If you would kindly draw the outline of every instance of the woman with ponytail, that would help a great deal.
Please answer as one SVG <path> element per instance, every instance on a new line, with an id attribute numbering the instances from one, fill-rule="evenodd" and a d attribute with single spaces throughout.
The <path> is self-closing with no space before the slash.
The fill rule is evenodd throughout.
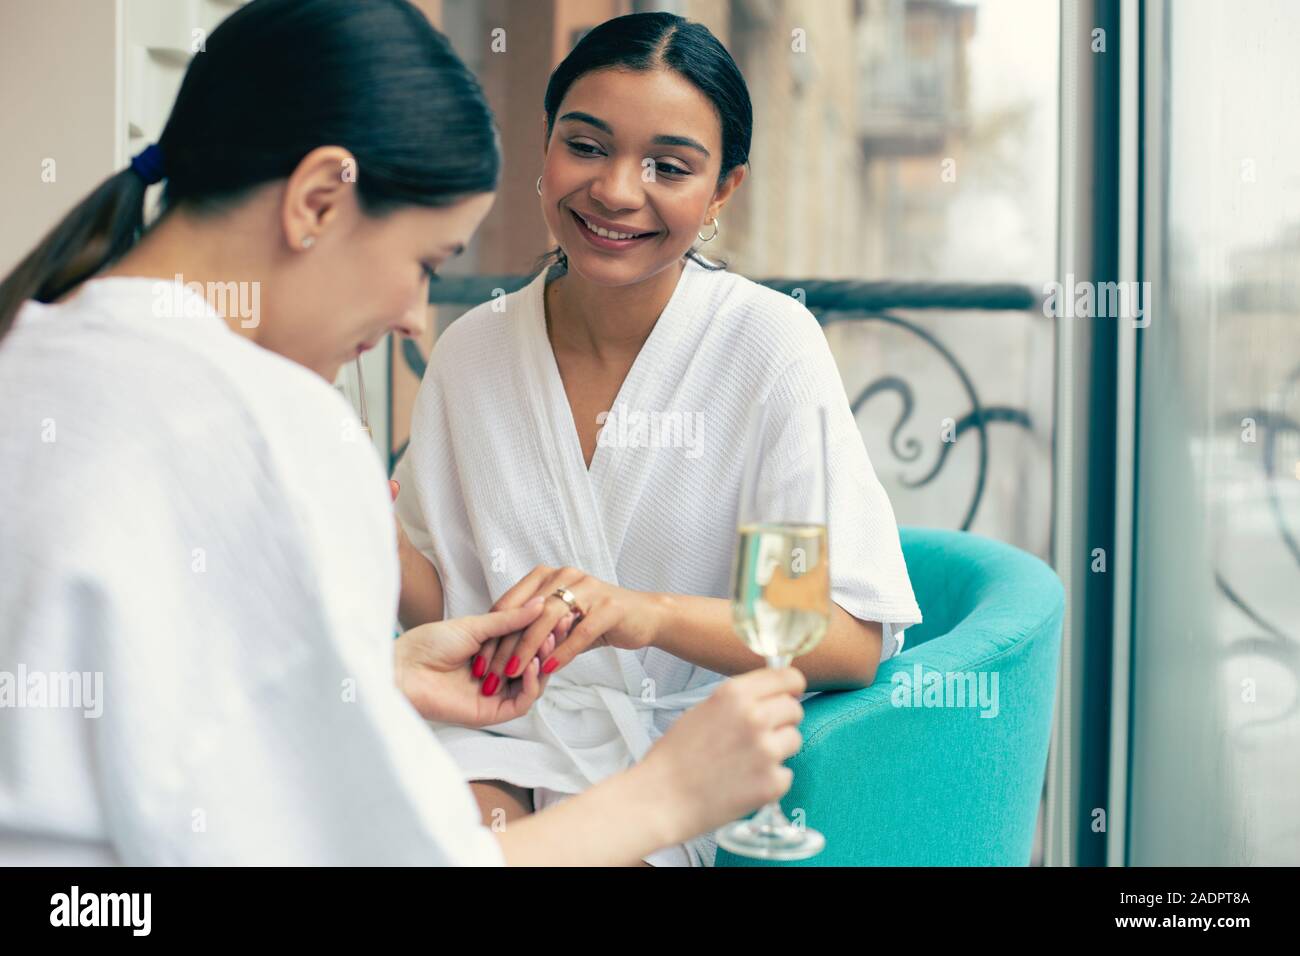
<path id="1" fill-rule="evenodd" d="M 350 406 L 330 385 L 340 367 L 388 333 L 420 334 L 429 273 L 468 242 L 492 202 L 501 163 L 492 118 L 476 81 L 420 12 L 404 0 L 254 0 L 225 20 L 190 65 L 161 138 L 72 210 L 0 285 L 0 705 L 6 706 L 0 749 L 0 843 L 55 859 L 149 863 L 629 863 L 722 823 L 784 793 L 790 777 L 779 761 L 797 750 L 802 676 L 791 670 L 740 677 L 697 707 L 636 766 L 569 802 L 496 833 L 484 826 L 458 768 L 420 718 L 480 727 L 519 717 L 537 700 L 547 682 L 534 661 L 504 693 L 484 698 L 467 664 L 488 640 L 520 632 L 541 614 L 541 600 L 505 611 L 426 624 L 391 640 L 399 590 L 396 532 L 384 476 Z M 164 183 L 160 218 L 145 228 L 143 198 L 150 183 Z"/>

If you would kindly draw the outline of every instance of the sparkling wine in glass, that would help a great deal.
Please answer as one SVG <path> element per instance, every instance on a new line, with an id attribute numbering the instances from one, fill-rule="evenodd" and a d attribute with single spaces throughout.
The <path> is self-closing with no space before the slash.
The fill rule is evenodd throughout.
<path id="1" fill-rule="evenodd" d="M 820 406 L 758 406 L 750 423 L 738 515 L 738 539 L 733 582 L 733 627 L 742 640 L 771 667 L 787 667 L 793 657 L 812 651 L 826 634 L 830 616 L 830 589 L 826 501 L 826 415 Z M 737 855 L 760 859 L 793 860 L 809 858 L 824 849 L 826 839 L 817 831 L 791 824 L 776 801 L 760 809 L 752 818 L 727 825 L 717 832 L 718 845 Z"/>

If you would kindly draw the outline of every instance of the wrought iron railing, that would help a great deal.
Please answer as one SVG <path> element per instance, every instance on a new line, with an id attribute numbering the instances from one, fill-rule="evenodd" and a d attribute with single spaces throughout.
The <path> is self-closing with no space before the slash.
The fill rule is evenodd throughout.
<path id="1" fill-rule="evenodd" d="M 1300 568 L 1300 534 L 1288 521 L 1288 509 L 1281 497 L 1281 489 L 1291 482 L 1279 460 L 1283 455 L 1281 449 L 1290 436 L 1300 436 L 1300 421 L 1282 412 L 1262 407 L 1240 409 L 1220 416 L 1216 423 L 1221 434 L 1238 434 L 1244 420 L 1254 421 L 1258 430 L 1265 494 L 1271 518 L 1281 541 L 1291 560 Z M 1291 674 L 1300 674 L 1300 642 L 1294 621 L 1277 622 L 1250 603 L 1228 579 L 1221 560 L 1216 560 L 1215 579 L 1216 586 L 1225 599 L 1244 615 L 1259 632 L 1234 639 L 1227 645 L 1226 654 L 1229 658 L 1242 657 L 1253 660 L 1263 658 L 1272 661 Z M 1286 707 L 1273 716 L 1249 720 L 1243 727 L 1253 734 L 1265 729 L 1275 730 L 1285 728 L 1300 710 L 1300 694 L 1293 694 Z M 1296 366 L 1284 380 L 1281 394 L 1288 395 L 1300 387 L 1300 366 Z M 1300 472 L 1300 465 L 1287 462 Z"/>
<path id="2" fill-rule="evenodd" d="M 954 353 L 937 335 L 898 313 L 904 310 L 1011 312 L 1042 314 L 1042 297 L 1028 286 L 1011 284 L 921 283 L 781 279 L 759 280 L 764 285 L 799 299 L 824 326 L 842 322 L 884 323 L 911 334 L 940 357 L 958 383 L 970 407 L 953 424 L 951 440 L 940 442 L 932 467 L 922 476 L 901 481 L 908 488 L 923 488 L 936 480 L 962 436 L 973 435 L 978 444 L 974 485 L 960 525 L 963 531 L 972 527 L 986 489 L 989 464 L 989 425 L 1004 425 L 1030 430 L 1035 426 L 1027 410 L 1004 405 L 989 405 L 982 401 L 974 379 Z M 855 416 L 876 396 L 892 392 L 900 400 L 901 411 L 889 430 L 888 447 L 900 464 L 918 461 L 924 450 L 916 437 L 902 438 L 916 405 L 914 386 L 900 376 L 884 375 L 861 388 L 850 404 Z M 472 306 L 522 288 L 532 277 L 516 275 L 480 275 L 469 277 L 441 277 L 430 286 L 430 304 L 444 306 Z M 402 356 L 415 376 L 422 378 L 426 363 L 416 344 L 409 339 L 402 342 Z"/>

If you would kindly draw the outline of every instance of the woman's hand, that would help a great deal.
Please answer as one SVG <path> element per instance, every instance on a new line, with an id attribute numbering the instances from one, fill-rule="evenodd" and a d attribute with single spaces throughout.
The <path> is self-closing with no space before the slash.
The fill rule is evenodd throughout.
<path id="1" fill-rule="evenodd" d="M 521 672 L 521 679 L 511 682 L 505 693 L 485 697 L 466 664 L 481 650 L 482 642 L 517 632 L 536 620 L 544 609 L 541 599 L 514 609 L 426 624 L 404 632 L 395 643 L 395 678 L 398 687 L 425 718 L 475 727 L 487 726 L 511 720 L 527 712 L 540 695 L 546 683 L 537 660 Z"/>
<path id="2" fill-rule="evenodd" d="M 688 840 L 782 797 L 790 788 L 793 773 L 782 763 L 797 752 L 802 742 L 798 727 L 804 712 L 796 696 L 806 691 L 806 681 L 799 670 L 763 668 L 726 681 L 708 699 L 685 713 L 636 765 L 554 806 L 515 822 L 498 836 L 508 865 L 628 865 L 659 848 Z"/>
<path id="3" fill-rule="evenodd" d="M 576 569 L 538 566 L 506 592 L 493 606 L 494 610 L 512 609 L 538 597 L 545 600 L 544 611 L 520 635 L 503 638 L 494 647 L 486 646 L 474 668 L 475 674 L 484 675 L 486 694 L 493 675 L 500 681 L 517 675 L 540 655 L 546 658 L 542 665 L 543 673 L 548 675 L 571 661 L 580 653 L 591 648 L 605 646 L 634 650 L 650 646 L 655 642 L 658 625 L 658 606 L 652 594 L 613 586 Z M 572 593 L 581 616 L 571 614 L 567 605 L 553 593 L 560 588 L 566 588 Z M 554 653 L 543 648 L 549 634 L 556 638 Z"/>
<path id="4" fill-rule="evenodd" d="M 682 840 L 717 827 L 781 797 L 791 788 L 793 772 L 783 765 L 803 745 L 799 728 L 804 712 L 798 697 L 807 689 L 806 677 L 792 666 L 779 669 L 762 668 L 725 681 L 708 699 L 684 713 L 647 753 L 640 766 L 660 778 L 668 789 L 664 795 L 685 815 L 678 822 L 685 832 Z"/>

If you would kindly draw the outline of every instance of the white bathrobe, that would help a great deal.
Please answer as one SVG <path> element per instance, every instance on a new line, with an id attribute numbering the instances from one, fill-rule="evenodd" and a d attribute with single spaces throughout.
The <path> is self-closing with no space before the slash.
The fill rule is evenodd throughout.
<path id="1" fill-rule="evenodd" d="M 197 295 L 147 278 L 90 281 L 65 305 L 26 304 L 0 347 L 0 769 L 0 857 L 6 862 L 169 864 L 495 864 L 503 860 L 458 769 L 393 683 L 393 634 L 398 586 L 394 525 L 383 469 L 346 399 L 316 375 L 234 333 Z"/>
<path id="2" fill-rule="evenodd" d="M 542 272 L 525 288 L 473 309 L 451 325 L 434 349 L 416 401 L 410 445 L 394 476 L 402 482 L 397 511 L 413 544 L 433 561 L 442 579 L 447 617 L 481 612 L 536 565 L 572 566 L 622 588 L 729 598 L 746 422 L 755 403 L 820 404 L 829 408 L 828 499 L 832 598 L 851 615 L 885 624 L 884 659 L 901 649 L 904 628 L 921 620 L 903 560 L 892 508 L 869 462 L 828 344 L 814 317 L 797 301 L 731 273 L 688 262 L 672 296 L 635 361 L 609 413 L 588 471 L 545 327 Z M 529 714 L 486 731 L 438 726 L 439 736 L 470 779 L 498 779 L 533 789 L 540 804 L 580 791 L 635 762 L 684 710 L 707 697 L 723 677 L 656 648 L 633 652 L 605 648 L 586 652 L 552 678 L 543 697 Z M 717 846 L 708 835 L 650 858 L 653 863 L 711 864 Z"/>

